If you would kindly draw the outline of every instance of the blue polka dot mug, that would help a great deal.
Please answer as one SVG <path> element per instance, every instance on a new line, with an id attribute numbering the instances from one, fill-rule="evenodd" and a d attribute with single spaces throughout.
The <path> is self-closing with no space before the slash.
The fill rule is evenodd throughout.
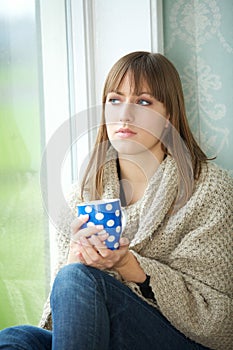
<path id="1" fill-rule="evenodd" d="M 120 201 L 120 199 L 102 199 L 104 200 L 99 200 L 83 203 L 77 205 L 78 215 L 84 215 L 88 214 L 89 218 L 87 222 L 81 226 L 82 228 L 89 227 L 95 225 L 103 225 L 104 229 L 109 235 L 105 243 L 107 248 L 114 250 L 119 248 L 119 240 L 121 236 L 122 230 L 122 224 L 125 220 L 125 216 L 122 212 Z"/>

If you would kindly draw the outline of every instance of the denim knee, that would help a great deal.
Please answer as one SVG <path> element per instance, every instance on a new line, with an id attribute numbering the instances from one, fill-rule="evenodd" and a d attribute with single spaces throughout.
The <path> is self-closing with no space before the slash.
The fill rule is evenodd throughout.
<path id="1" fill-rule="evenodd" d="M 11 349 L 14 344 L 15 341 L 14 336 L 12 333 L 12 328 L 6 328 L 0 331 L 0 349 Z"/>
<path id="2" fill-rule="evenodd" d="M 65 266 L 59 271 L 54 281 L 51 296 L 51 300 L 53 296 L 54 297 L 59 296 L 60 299 L 63 295 L 65 297 L 81 286 L 85 287 L 86 285 L 90 286 L 91 284 L 96 282 L 90 271 L 91 268 L 80 263 L 74 263 Z"/>
<path id="3" fill-rule="evenodd" d="M 22 349 L 28 350 L 31 349 L 37 350 L 44 349 L 51 349 L 52 336 L 50 331 L 45 330 L 38 327 L 31 326 L 27 325 L 20 325 L 22 326 L 17 326 L 6 328 L 0 331 L 0 349 Z"/>
<path id="4" fill-rule="evenodd" d="M 62 281 L 66 280 L 68 284 L 70 280 L 71 281 L 78 278 L 82 280 L 86 279 L 95 283 L 96 283 L 97 280 L 102 278 L 107 273 L 103 271 L 80 263 L 73 263 L 65 266 L 59 271 L 55 279 L 56 283 L 59 283 L 60 281 L 64 282 Z"/>
<path id="5" fill-rule="evenodd" d="M 64 280 L 66 283 L 66 285 L 72 284 L 75 281 L 77 281 L 77 278 L 82 280 L 87 278 L 89 280 L 91 279 L 94 283 L 95 279 L 92 276 L 91 270 L 95 269 L 80 263 L 73 263 L 65 266 L 59 271 L 55 279 L 54 284 L 54 285 L 58 284 L 62 284 L 63 287 L 64 285 Z"/>

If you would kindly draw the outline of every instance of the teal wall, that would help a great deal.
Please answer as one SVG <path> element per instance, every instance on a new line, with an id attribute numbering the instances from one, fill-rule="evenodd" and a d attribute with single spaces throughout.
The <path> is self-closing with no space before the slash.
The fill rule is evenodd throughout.
<path id="1" fill-rule="evenodd" d="M 233 144 L 233 34 L 233 0 L 163 0 L 164 26 L 164 53 L 175 65 L 180 73 L 184 90 L 188 117 L 192 129 L 197 139 L 208 156 L 217 156 L 216 163 L 229 170 L 233 175 L 233 158 L 232 154 Z"/>

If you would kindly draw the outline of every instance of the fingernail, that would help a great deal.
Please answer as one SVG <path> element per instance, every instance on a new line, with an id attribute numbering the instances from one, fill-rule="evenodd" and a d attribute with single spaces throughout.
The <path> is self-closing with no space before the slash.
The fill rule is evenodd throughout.
<path id="1" fill-rule="evenodd" d="M 103 229 L 105 227 L 102 225 L 96 225 L 96 228 L 99 229 Z"/>
<path id="2" fill-rule="evenodd" d="M 97 233 L 99 234 L 97 234 L 98 236 L 105 235 L 108 233 L 104 230 L 101 231 Z"/>

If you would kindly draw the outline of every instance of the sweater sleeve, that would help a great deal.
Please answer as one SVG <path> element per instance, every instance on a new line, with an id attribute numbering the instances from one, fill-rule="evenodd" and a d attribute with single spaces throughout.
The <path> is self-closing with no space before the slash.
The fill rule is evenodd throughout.
<path id="1" fill-rule="evenodd" d="M 184 224 L 179 231 L 173 223 L 178 222 L 177 218 L 179 214 L 172 219 L 170 226 L 163 227 L 160 233 L 161 240 L 156 238 L 156 234 L 139 246 L 131 246 L 131 250 L 146 274 L 150 275 L 150 282 L 159 310 L 169 320 L 173 326 L 195 341 L 215 350 L 232 350 L 233 338 L 233 219 L 233 180 L 225 173 L 212 166 L 205 174 L 205 178 L 197 186 L 195 195 L 191 198 L 182 212 L 186 214 Z M 172 247 L 167 254 L 154 255 L 153 249 L 157 250 L 159 243 L 162 252 L 164 242 L 171 242 Z M 176 231 L 171 231 L 174 226 Z"/>
<path id="2" fill-rule="evenodd" d="M 229 212 L 229 217 L 218 214 L 212 220 L 212 224 L 189 232 L 181 241 L 176 248 L 171 254 L 167 262 L 161 261 L 143 256 L 132 250 L 132 252 L 135 256 L 146 274 L 150 275 L 150 282 L 158 307 L 162 313 L 175 327 L 195 341 L 214 349 L 219 349 L 230 350 L 233 343 L 233 304 L 232 300 L 233 294 L 233 246 L 232 223 L 232 213 Z"/>

